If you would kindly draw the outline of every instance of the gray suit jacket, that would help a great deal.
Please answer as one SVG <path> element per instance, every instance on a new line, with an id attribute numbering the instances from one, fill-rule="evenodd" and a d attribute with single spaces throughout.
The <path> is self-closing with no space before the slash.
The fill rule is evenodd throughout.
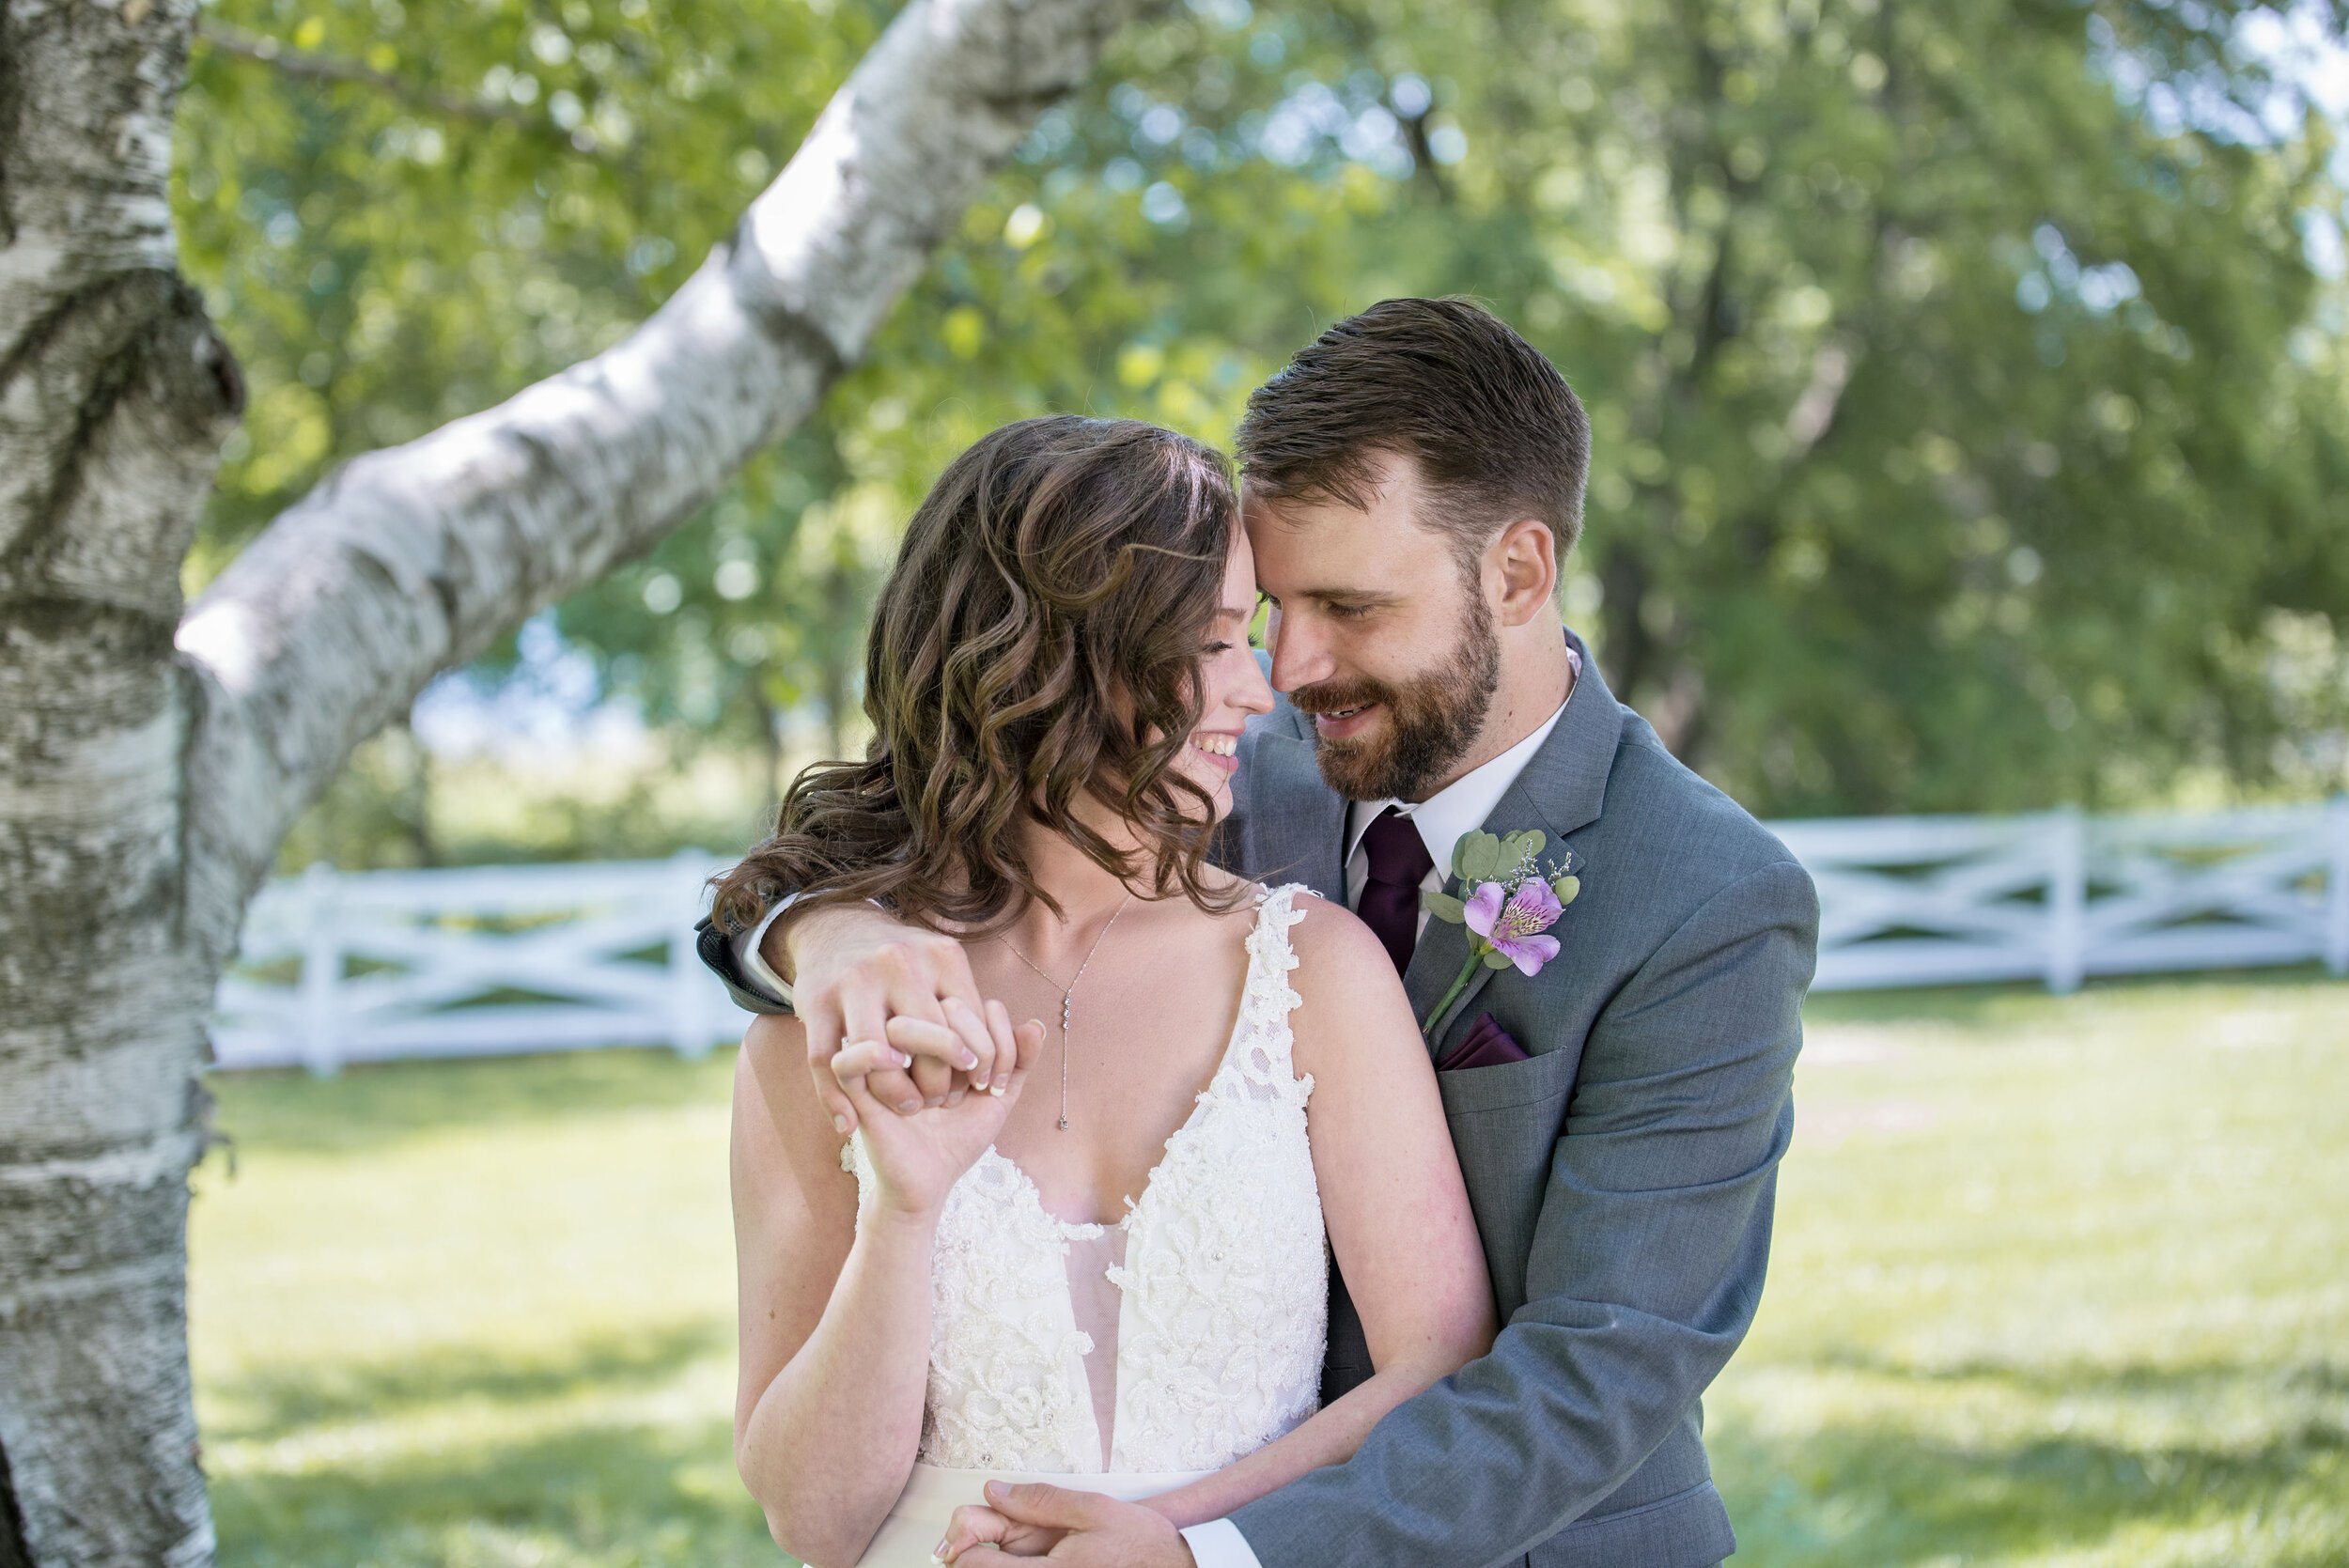
<path id="1" fill-rule="evenodd" d="M 1818 909 L 1810 878 L 1778 841 L 1735 804 L 1672 759 L 1645 722 L 1615 701 L 1589 657 L 1563 718 L 1485 824 L 1496 834 L 1537 827 L 1581 861 L 1582 892 L 1553 930 L 1563 949 L 1535 978 L 1481 969 L 1436 1037 L 1439 1057 L 1487 1012 L 1532 1059 L 1438 1074 L 1504 1327 L 1491 1353 L 1388 1415 L 1349 1462 L 1316 1471 L 1233 1515 L 1265 1568 L 1696 1568 L 1721 1560 L 1735 1545 L 1701 1440 L 1701 1395 L 1742 1340 L 1760 1297 L 1770 1236 L 1775 1169 L 1792 1135 L 1791 1074 L 1800 1041 L 1800 1002 L 1813 970 Z M 1236 809 L 1219 835 L 1221 862 L 1262 881 L 1299 880 L 1343 903 L 1346 802 L 1319 779 L 1308 721 L 1283 703 L 1243 739 Z M 1406 988 L 1423 1019 L 1460 969 L 1469 939 L 1462 927 L 1430 920 L 1406 974 Z M 1324 1400 L 1337 1398 L 1371 1373 L 1359 1317 L 1334 1274 Z M 705 930 L 701 953 L 745 1007 L 774 1012 L 775 1002 L 742 980 L 731 942 Z"/>
<path id="2" fill-rule="evenodd" d="M 1523 1563 L 1532 1568 L 1694 1568 L 1725 1559 L 1736 1545 L 1701 1441 L 1701 1394 L 1740 1343 L 1758 1303 L 1768 1251 L 1776 1166 L 1792 1135 L 1791 1074 L 1800 1041 L 1800 1003 L 1814 969 L 1818 907 L 1810 878 L 1778 839 L 1668 753 L 1646 722 L 1616 701 L 1589 658 L 1563 718 L 1485 824 L 1495 834 L 1537 828 L 1581 861 L 1581 893 L 1553 929 L 1563 952 L 1535 977 L 1481 969 L 1437 1034 L 1439 1058 L 1486 1012 L 1531 1054 L 1531 1060 L 1438 1074 L 1504 1327 L 1491 1353 L 1387 1416 L 1349 1462 L 1315 1472 L 1233 1515 L 1265 1568 L 1344 1563 L 1377 1568 Z M 1243 740 L 1238 800 L 1221 841 L 1235 868 L 1265 880 L 1299 879 L 1343 902 L 1346 802 L 1319 780 L 1308 721 L 1283 704 Z M 1464 928 L 1430 920 L 1406 973 L 1407 991 L 1423 1019 L 1468 956 Z M 1371 1372 L 1359 1317 L 1335 1282 L 1324 1399 L 1336 1398 Z"/>

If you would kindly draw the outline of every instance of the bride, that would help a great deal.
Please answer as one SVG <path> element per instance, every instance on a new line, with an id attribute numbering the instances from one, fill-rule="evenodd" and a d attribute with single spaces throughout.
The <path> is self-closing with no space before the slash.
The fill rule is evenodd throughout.
<path id="1" fill-rule="evenodd" d="M 739 1284 L 739 1469 L 784 1549 L 821 1568 L 910 1568 L 933 1561 L 957 1506 L 980 1504 L 988 1479 L 1041 1480 L 1145 1502 L 1174 1529 L 1213 1519 L 1352 1451 L 1385 1412 L 1486 1349 L 1495 1330 L 1487 1276 L 1431 1069 L 1391 960 L 1364 925 L 1299 887 L 1241 883 L 1206 862 L 1216 822 L 1230 809 L 1242 725 L 1274 700 L 1249 646 L 1253 563 L 1221 458 L 1189 439 L 1144 424 L 1055 416 L 1003 427 L 957 458 L 913 517 L 871 631 L 866 706 L 877 732 L 866 761 L 812 768 L 792 785 L 774 834 L 720 883 L 719 915 L 739 923 L 787 889 L 805 906 L 869 899 L 963 940 L 988 1012 L 950 1011 L 950 1029 L 900 1017 L 834 1060 L 858 1120 L 845 1143 L 810 1085 L 802 1031 L 789 1017 L 759 1017 L 739 1056 L 730 1156 Z M 1331 1252 L 1361 1313 L 1377 1374 L 1318 1408 Z M 865 1077 L 920 1052 L 960 1063 L 952 1089 L 909 1110 L 875 1100 Z M 981 1512 L 957 1527 L 1027 1554 L 1051 1544 Z"/>

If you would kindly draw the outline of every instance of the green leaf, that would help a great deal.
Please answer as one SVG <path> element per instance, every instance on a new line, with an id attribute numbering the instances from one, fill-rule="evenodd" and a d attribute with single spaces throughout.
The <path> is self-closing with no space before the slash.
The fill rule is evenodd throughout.
<path id="1" fill-rule="evenodd" d="M 1496 950 L 1486 955 L 1484 961 L 1486 968 L 1498 970 L 1513 968 L 1513 961 L 1507 955 Z"/>
<path id="2" fill-rule="evenodd" d="M 1579 895 L 1580 889 L 1580 877 L 1572 875 L 1559 877 L 1552 884 L 1553 891 L 1562 906 L 1572 904 Z"/>
<path id="3" fill-rule="evenodd" d="M 1470 852 L 1481 834 L 1474 830 L 1461 835 L 1455 842 L 1452 858 L 1452 874 L 1464 881 L 1470 879 Z"/>
<path id="4" fill-rule="evenodd" d="M 1455 864 L 1463 880 L 1472 884 L 1493 878 L 1501 867 L 1501 842 L 1494 835 L 1478 831 L 1463 837 L 1455 851 Z"/>
<path id="5" fill-rule="evenodd" d="M 1434 917 L 1455 924 L 1464 924 L 1464 906 L 1462 900 L 1450 894 L 1431 890 L 1423 892 L 1421 898 L 1422 908 Z"/>

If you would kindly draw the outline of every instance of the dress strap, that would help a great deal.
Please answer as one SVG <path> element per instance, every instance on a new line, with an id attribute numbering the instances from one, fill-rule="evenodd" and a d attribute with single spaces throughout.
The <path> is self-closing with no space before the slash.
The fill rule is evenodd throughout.
<path id="1" fill-rule="evenodd" d="M 1274 1089 L 1283 1097 L 1301 1097 L 1311 1090 L 1311 1079 L 1299 1080 L 1292 1065 L 1293 1037 L 1288 1017 L 1301 1001 L 1286 980 L 1299 962 L 1288 933 L 1303 918 L 1306 912 L 1294 907 L 1297 893 L 1309 891 L 1303 883 L 1290 883 L 1260 892 L 1255 921 L 1246 940 L 1249 958 L 1235 1042 L 1227 1060 L 1241 1080 L 1255 1090 Z"/>

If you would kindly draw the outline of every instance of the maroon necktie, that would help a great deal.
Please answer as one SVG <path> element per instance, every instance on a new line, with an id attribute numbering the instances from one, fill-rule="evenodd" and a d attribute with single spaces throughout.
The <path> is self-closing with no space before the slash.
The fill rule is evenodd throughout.
<path id="1" fill-rule="evenodd" d="M 1400 973 L 1407 970 L 1415 945 L 1422 884 L 1434 862 L 1418 830 L 1410 818 L 1390 805 L 1365 831 L 1361 841 L 1367 856 L 1368 875 L 1356 912 L 1379 939 Z"/>

